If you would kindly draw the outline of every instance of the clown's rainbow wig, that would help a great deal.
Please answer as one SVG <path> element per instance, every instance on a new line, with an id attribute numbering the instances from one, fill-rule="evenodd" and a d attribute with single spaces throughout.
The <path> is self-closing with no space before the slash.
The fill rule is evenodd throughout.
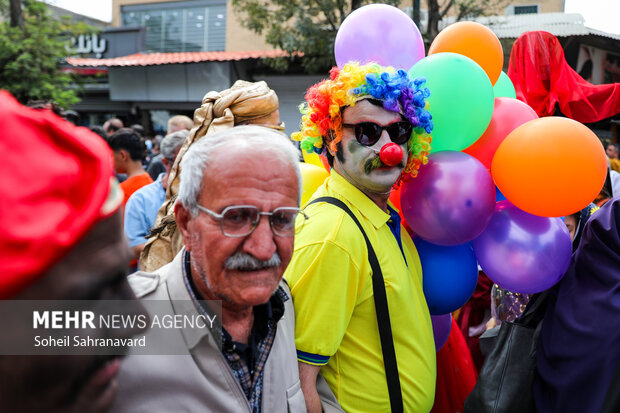
<path id="1" fill-rule="evenodd" d="M 414 125 L 414 130 L 408 144 L 409 160 L 403 173 L 415 176 L 421 164 L 425 164 L 430 151 L 431 133 L 433 126 L 430 113 L 426 109 L 426 100 L 430 95 L 428 88 L 424 87 L 425 78 L 409 79 L 404 69 L 396 71 L 391 67 L 383 67 L 373 63 L 362 65 L 355 63 L 348 63 L 342 70 L 337 67 L 331 69 L 329 78 L 309 88 L 305 96 L 306 102 L 300 106 L 302 117 L 301 131 L 292 134 L 292 138 L 301 142 L 301 148 L 309 152 L 324 153 L 325 149 L 324 144 L 328 141 L 331 151 L 337 151 L 337 144 L 342 140 L 342 118 L 341 111 L 348 106 L 353 106 L 361 98 L 373 98 L 382 101 L 385 109 L 390 111 L 399 112 Z"/>

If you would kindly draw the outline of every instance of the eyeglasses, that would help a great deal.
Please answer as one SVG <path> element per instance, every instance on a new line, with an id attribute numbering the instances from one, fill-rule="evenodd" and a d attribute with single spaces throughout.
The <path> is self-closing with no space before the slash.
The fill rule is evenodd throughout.
<path id="1" fill-rule="evenodd" d="M 264 212 L 255 206 L 245 205 L 228 206 L 219 214 L 200 205 L 197 206 L 199 210 L 206 213 L 218 221 L 222 232 L 225 236 L 232 237 L 243 237 L 252 233 L 258 225 L 261 216 L 264 215 L 269 217 L 270 226 L 272 231 L 276 236 L 285 237 L 291 237 L 295 235 L 296 231 L 295 221 L 299 213 L 303 218 L 302 224 L 308 219 L 306 214 L 298 208 L 294 207 L 280 207 L 275 209 L 271 212 Z M 301 229 L 302 225 L 297 225 L 297 230 Z"/>
<path id="2" fill-rule="evenodd" d="M 413 125 L 407 121 L 398 121 L 385 126 L 382 126 L 372 122 L 362 122 L 354 124 L 342 124 L 343 127 L 352 128 L 354 129 L 356 139 L 361 145 L 368 146 L 374 145 L 380 139 L 383 129 L 387 131 L 390 138 L 393 142 L 399 145 L 405 144 L 411 136 L 413 128 Z"/>
<path id="3" fill-rule="evenodd" d="M 270 124 L 254 124 L 254 125 L 268 128 L 280 131 L 280 132 L 284 132 L 285 130 L 285 124 L 286 123 L 282 122 L 278 125 Z"/>

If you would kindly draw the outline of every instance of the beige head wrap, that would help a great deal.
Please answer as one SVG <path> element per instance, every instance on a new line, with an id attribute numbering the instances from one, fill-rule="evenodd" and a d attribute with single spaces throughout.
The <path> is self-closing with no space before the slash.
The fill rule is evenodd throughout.
<path id="1" fill-rule="evenodd" d="M 165 201 L 158 213 L 156 223 L 152 230 L 146 245 L 140 256 L 140 269 L 144 271 L 153 271 L 170 262 L 181 249 L 183 242 L 174 217 L 174 204 L 177 197 L 180 179 L 180 162 L 190 146 L 205 136 L 241 124 L 252 123 L 278 110 L 278 98 L 275 92 L 269 88 L 264 81 L 256 82 L 250 82 L 239 80 L 230 88 L 220 92 L 212 91 L 207 93 L 203 98 L 201 107 L 194 111 L 194 125 L 188 137 L 180 150 L 169 175 Z"/>

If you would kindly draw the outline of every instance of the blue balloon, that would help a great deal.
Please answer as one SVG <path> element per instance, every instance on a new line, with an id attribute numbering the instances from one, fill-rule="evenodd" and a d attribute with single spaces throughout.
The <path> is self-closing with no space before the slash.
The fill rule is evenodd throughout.
<path id="1" fill-rule="evenodd" d="M 496 202 L 500 202 L 501 201 L 506 200 L 505 196 L 503 195 L 497 186 L 495 187 L 496 193 Z"/>
<path id="2" fill-rule="evenodd" d="M 438 315 L 450 313 L 463 306 L 471 296 L 476 288 L 478 276 L 478 267 L 471 243 L 467 243 L 455 246 L 439 246 L 427 242 L 416 236 L 414 241 L 420 257 L 423 275 L 423 289 L 429 310 L 431 315 Z"/>

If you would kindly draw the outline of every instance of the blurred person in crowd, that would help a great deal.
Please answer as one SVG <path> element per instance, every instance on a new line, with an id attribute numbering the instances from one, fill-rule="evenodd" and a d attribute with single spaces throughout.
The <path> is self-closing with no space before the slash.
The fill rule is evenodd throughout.
<path id="1" fill-rule="evenodd" d="M 620 173 L 619 145 L 616 143 L 608 143 L 606 150 L 607 157 L 608 155 L 610 169 Z"/>
<path id="2" fill-rule="evenodd" d="M 181 130 L 189 130 L 193 127 L 193 123 L 192 119 L 187 116 L 183 115 L 175 115 L 168 120 L 167 127 L 167 133 L 169 134 Z"/>
<path id="3" fill-rule="evenodd" d="M 145 156 L 146 148 L 142 138 L 133 130 L 129 128 L 122 128 L 115 132 L 108 140 L 108 144 L 114 153 L 114 167 L 116 172 L 127 174 L 127 179 L 119 185 L 124 193 L 124 200 L 123 205 L 125 205 L 132 194 L 140 188 L 153 182 L 150 176 L 144 170 L 142 164 L 142 160 Z"/>
<path id="4" fill-rule="evenodd" d="M 102 126 L 94 125 L 92 126 L 90 126 L 89 129 L 90 130 L 95 133 L 101 137 L 106 141 L 108 140 L 109 136 L 105 131 Z"/>
<path id="5" fill-rule="evenodd" d="M 263 81 L 253 83 L 240 80 L 234 83 L 231 88 L 219 92 L 215 91 L 208 92 L 203 98 L 201 106 L 194 112 L 194 122 L 195 126 L 191 131 L 176 160 L 169 175 L 165 201 L 158 214 L 157 220 L 140 258 L 140 269 L 147 271 L 153 271 L 172 261 L 182 247 L 183 242 L 175 220 L 173 209 L 177 197 L 180 179 L 179 174 L 179 165 L 186 151 L 194 144 L 206 136 L 218 131 L 240 125 L 255 124 L 281 131 L 285 130 L 280 120 L 278 98 L 275 92 Z"/>
<path id="6" fill-rule="evenodd" d="M 189 131 L 192 126 L 192 121 L 189 117 L 182 115 L 177 115 L 172 117 L 168 120 L 167 133 L 170 134 L 179 131 Z M 148 166 L 147 171 L 152 178 L 155 179 L 163 172 L 169 173 L 169 171 L 166 172 L 166 167 L 163 162 L 162 155 L 161 153 L 152 158 Z"/>
<path id="7" fill-rule="evenodd" d="M 187 130 L 181 130 L 170 134 L 165 137 L 161 145 L 162 159 L 166 170 L 158 176 L 154 182 L 139 189 L 131 195 L 125 207 L 124 220 L 124 231 L 129 241 L 129 245 L 132 250 L 134 258 L 138 258 L 146 242 L 146 238 L 155 223 L 157 213 L 165 199 L 165 192 L 167 185 L 167 176 L 181 147 L 189 133 Z"/>
<path id="8" fill-rule="evenodd" d="M 175 214 L 185 245 L 172 262 L 153 273 L 139 272 L 128 277 L 138 296 L 146 300 L 170 300 L 176 315 L 191 318 L 202 314 L 209 318 L 214 312 L 212 300 L 221 300 L 222 317 L 218 326 L 195 329 L 178 329 L 179 340 L 187 347 L 184 355 L 128 356 L 119 376 L 119 396 L 112 412 L 148 411 L 153 412 L 306 412 L 298 376 L 294 343 L 294 315 L 288 287 L 281 277 L 291 257 L 301 185 L 297 151 L 285 135 L 265 128 L 250 126 L 223 130 L 199 141 L 186 152 L 181 164 L 181 181 Z"/>
<path id="9" fill-rule="evenodd" d="M 124 127 L 123 123 L 120 119 L 116 118 L 112 118 L 103 123 L 103 128 L 109 136 L 113 134 L 117 131 Z"/>
<path id="10" fill-rule="evenodd" d="M 296 236 L 294 254 L 285 276 L 291 287 L 296 316 L 296 344 L 301 384 L 309 413 L 319 413 L 324 406 L 317 383 L 321 373 L 343 409 L 348 412 L 403 410 L 409 412 L 429 411 L 433 405 L 436 379 L 436 353 L 430 316 L 422 288 L 422 268 L 415 244 L 402 226 L 399 214 L 388 200 L 393 185 L 401 179 L 413 179 L 430 150 L 431 117 L 424 107 L 429 93 L 422 79 L 410 80 L 402 70 L 398 72 L 373 64 L 364 65 L 348 64 L 343 69 L 333 68 L 328 79 L 313 86 L 307 91 L 301 132 L 294 134 L 305 150 L 323 150 L 332 168 L 330 175 L 314 194 L 304 210 L 310 218 Z M 346 206 L 356 218 L 358 223 L 344 210 Z M 376 255 L 377 262 L 374 266 L 371 257 Z M 387 150 L 397 156 L 385 156 Z M 368 242 L 376 253 L 371 254 Z"/>
<path id="11" fill-rule="evenodd" d="M 134 300 L 136 313 L 144 313 L 128 284 L 124 272 L 128 249 L 122 233 L 120 209 L 123 196 L 113 174 L 112 154 L 103 139 L 84 128 L 77 128 L 52 113 L 41 113 L 22 106 L 6 92 L 1 91 L 0 98 L 0 146 L 5 153 L 12 153 L 3 163 L 7 170 L 0 184 L 3 201 L 0 216 L 3 230 L 0 236 L 0 299 L 8 300 Z M 120 357 L 60 355 L 17 356 L 0 355 L 0 409 L 4 412 L 36 413 L 45 412 L 68 413 L 99 413 L 107 411 L 118 389 L 116 378 L 121 362 Z M 119 329 L 112 333 L 118 337 L 130 337 L 140 330 Z M 20 334 L 18 330 L 2 331 L 4 341 L 13 334 Z M 110 334 L 108 328 L 100 334 Z M 12 138 L 17 133 L 21 139 Z"/>

